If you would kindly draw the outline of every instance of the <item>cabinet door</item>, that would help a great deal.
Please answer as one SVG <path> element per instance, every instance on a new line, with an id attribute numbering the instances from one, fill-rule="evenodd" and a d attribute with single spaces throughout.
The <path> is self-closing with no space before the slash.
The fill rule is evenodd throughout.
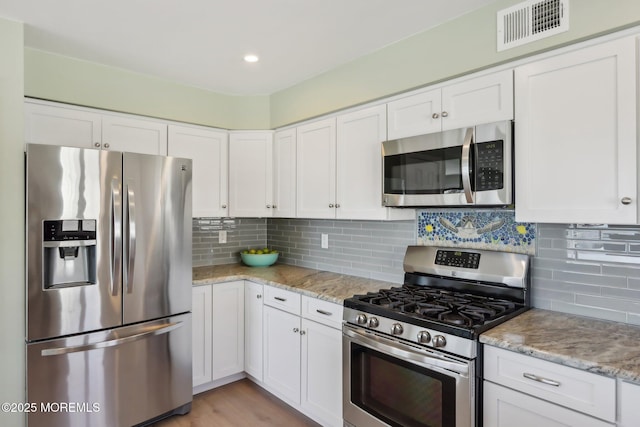
<path id="1" fill-rule="evenodd" d="M 25 132 L 24 136 L 27 143 L 46 144 L 87 148 L 100 148 L 102 140 L 102 120 L 100 114 L 85 111 L 39 104 L 25 101 Z"/>
<path id="2" fill-rule="evenodd" d="M 197 286 L 192 288 L 192 358 L 193 380 L 193 387 L 213 381 L 212 380 L 212 289 L 210 284 L 203 286 Z"/>
<path id="3" fill-rule="evenodd" d="M 103 115 L 102 124 L 102 148 L 108 150 L 158 155 L 167 155 L 167 125 L 163 123 L 127 117 L 106 115 Z"/>
<path id="4" fill-rule="evenodd" d="M 617 427 L 636 427 L 640 422 L 640 385 L 628 383 L 629 382 L 621 382 L 620 387 L 620 406 L 619 404 L 620 412 L 620 419 Z"/>
<path id="5" fill-rule="evenodd" d="M 257 131 L 255 132 L 230 132 L 229 149 L 229 215 L 236 217 L 265 217 L 272 216 L 272 168 L 273 132 Z"/>
<path id="6" fill-rule="evenodd" d="M 259 381 L 263 381 L 263 285 L 255 283 L 249 281 L 245 281 L 245 349 L 244 370 L 250 375 Z"/>
<path id="7" fill-rule="evenodd" d="M 301 126 L 297 128 L 297 216 L 304 218 L 335 218 L 336 188 L 336 118 L 330 118 Z"/>
<path id="8" fill-rule="evenodd" d="M 284 131 L 276 132 L 274 136 L 274 155 L 273 160 L 274 166 L 273 175 L 274 179 L 273 184 L 273 217 L 288 217 L 292 218 L 296 216 L 296 129 L 290 129 Z"/>
<path id="9" fill-rule="evenodd" d="M 440 115 L 442 110 L 441 101 L 441 89 L 437 89 L 417 94 L 387 103 L 388 113 L 388 138 L 389 140 L 437 132 L 441 131 L 441 119 Z"/>
<path id="10" fill-rule="evenodd" d="M 222 378 L 244 371 L 244 280 L 212 285 L 213 315 L 212 321 L 213 327 L 213 349 L 212 363 L 213 381 Z"/>
<path id="11" fill-rule="evenodd" d="M 381 144 L 385 139 L 386 133 L 386 108 L 382 105 L 339 116 L 337 120 L 337 182 L 336 217 L 342 219 L 386 219 L 386 209 L 382 204 L 382 167 Z"/>
<path id="12" fill-rule="evenodd" d="M 634 38 L 628 38 L 581 49 L 552 57 L 516 68 L 515 77 L 516 126 L 515 132 L 516 220 L 529 222 L 633 224 L 637 222 L 636 89 L 636 55 Z"/>
<path id="13" fill-rule="evenodd" d="M 614 425 L 568 409 L 489 382 L 485 381 L 483 393 L 483 415 L 484 427 L 580 427 L 613 427 Z"/>
<path id="14" fill-rule="evenodd" d="M 223 131 L 192 127 L 169 125 L 168 130 L 168 155 L 193 159 L 193 188 L 192 192 L 193 202 L 193 217 L 227 217 L 227 199 L 228 189 L 227 185 L 228 161 L 228 133 Z"/>
<path id="15" fill-rule="evenodd" d="M 300 388 L 301 378 L 300 368 L 301 366 L 300 317 L 268 306 L 264 306 L 264 382 L 273 391 L 295 404 L 300 404 Z"/>
<path id="16" fill-rule="evenodd" d="M 501 72 L 481 76 L 450 85 L 442 87 L 442 130 L 455 129 L 486 123 L 513 119 L 514 110 L 513 103 L 513 70 L 506 70 Z"/>
<path id="17" fill-rule="evenodd" d="M 303 409 L 324 426 L 342 427 L 342 331 L 302 318 L 302 362 L 301 405 Z"/>

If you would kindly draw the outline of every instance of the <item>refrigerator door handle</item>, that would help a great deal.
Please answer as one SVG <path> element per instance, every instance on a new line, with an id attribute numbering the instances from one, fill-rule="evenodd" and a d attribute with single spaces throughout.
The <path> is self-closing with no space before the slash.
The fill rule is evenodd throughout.
<path id="1" fill-rule="evenodd" d="M 127 251 L 128 255 L 127 272 L 126 278 L 127 282 L 127 293 L 133 293 L 133 278 L 135 263 L 136 241 L 135 207 L 135 194 L 133 188 L 129 185 L 127 185 L 127 197 L 128 213 L 127 217 L 128 221 L 128 246 Z"/>
<path id="2" fill-rule="evenodd" d="M 111 229 L 109 233 L 111 237 L 110 244 L 110 255 L 111 268 L 110 272 L 111 276 L 110 278 L 111 296 L 117 296 L 119 287 L 115 283 L 116 279 L 119 278 L 118 273 L 121 267 L 122 230 L 121 225 L 122 220 L 119 199 L 120 201 L 120 192 L 118 186 L 118 182 L 115 178 L 111 184 Z"/>
<path id="3" fill-rule="evenodd" d="M 151 336 L 161 335 L 177 329 L 183 326 L 183 321 L 151 327 L 145 328 L 143 332 L 139 332 L 128 336 L 96 343 L 83 345 L 45 349 L 41 350 L 41 356 L 53 356 L 105 348 L 112 347 L 139 340 Z"/>

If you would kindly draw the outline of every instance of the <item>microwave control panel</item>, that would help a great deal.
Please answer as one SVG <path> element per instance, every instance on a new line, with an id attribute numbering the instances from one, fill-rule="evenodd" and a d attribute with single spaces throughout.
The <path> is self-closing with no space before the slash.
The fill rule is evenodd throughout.
<path id="1" fill-rule="evenodd" d="M 504 185 L 504 149 L 502 140 L 477 143 L 475 145 L 476 150 L 475 173 L 475 191 L 481 191 L 502 189 Z"/>

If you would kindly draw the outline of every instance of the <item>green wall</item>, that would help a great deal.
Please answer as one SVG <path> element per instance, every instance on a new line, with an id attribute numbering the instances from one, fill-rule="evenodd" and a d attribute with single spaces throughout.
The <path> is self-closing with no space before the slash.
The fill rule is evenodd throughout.
<path id="1" fill-rule="evenodd" d="M 24 220 L 24 167 L 23 142 L 23 24 L 0 19 L 0 217 L 2 236 L 0 243 L 0 324 L 0 402 L 25 402 L 25 368 L 24 359 L 25 337 Z M 0 426 L 19 426 L 25 423 L 24 414 L 0 412 Z"/>
<path id="2" fill-rule="evenodd" d="M 265 129 L 270 127 L 269 102 L 268 96 L 227 96 L 145 75 L 29 48 L 25 48 L 25 95 L 33 97 L 110 110 L 229 129 Z"/>
<path id="3" fill-rule="evenodd" d="M 386 47 L 378 51 L 294 86 L 271 95 L 271 126 L 275 128 L 291 123 L 437 82 L 560 46 L 629 26 L 640 24 L 640 0 L 603 1 L 599 0 L 571 0 L 569 5 L 570 31 L 546 39 L 498 53 L 496 49 L 496 11 L 520 2 L 520 0 L 501 0 L 442 25 Z"/>
<path id="4" fill-rule="evenodd" d="M 636 0 L 574 0 L 570 1 L 570 31 L 500 53 L 496 52 L 496 12 L 521 0 L 499 0 L 490 5 L 394 44 L 294 86 L 268 96 L 228 96 L 136 73 L 27 48 L 25 52 L 25 92 L 27 96 L 230 129 L 264 129 L 275 128 L 420 87 L 620 29 L 640 24 L 640 1 Z"/>

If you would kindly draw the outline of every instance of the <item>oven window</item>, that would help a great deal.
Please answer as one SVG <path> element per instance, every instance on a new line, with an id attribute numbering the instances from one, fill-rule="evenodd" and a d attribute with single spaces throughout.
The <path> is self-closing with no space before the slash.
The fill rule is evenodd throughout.
<path id="1" fill-rule="evenodd" d="M 462 192 L 461 160 L 462 152 L 462 146 L 445 148 L 386 156 L 384 158 L 384 194 L 441 194 Z"/>
<path id="2" fill-rule="evenodd" d="M 351 402 L 357 406 L 392 426 L 407 427 L 455 427 L 455 420 L 456 383 L 454 378 L 407 362 L 359 345 L 351 342 Z"/>

